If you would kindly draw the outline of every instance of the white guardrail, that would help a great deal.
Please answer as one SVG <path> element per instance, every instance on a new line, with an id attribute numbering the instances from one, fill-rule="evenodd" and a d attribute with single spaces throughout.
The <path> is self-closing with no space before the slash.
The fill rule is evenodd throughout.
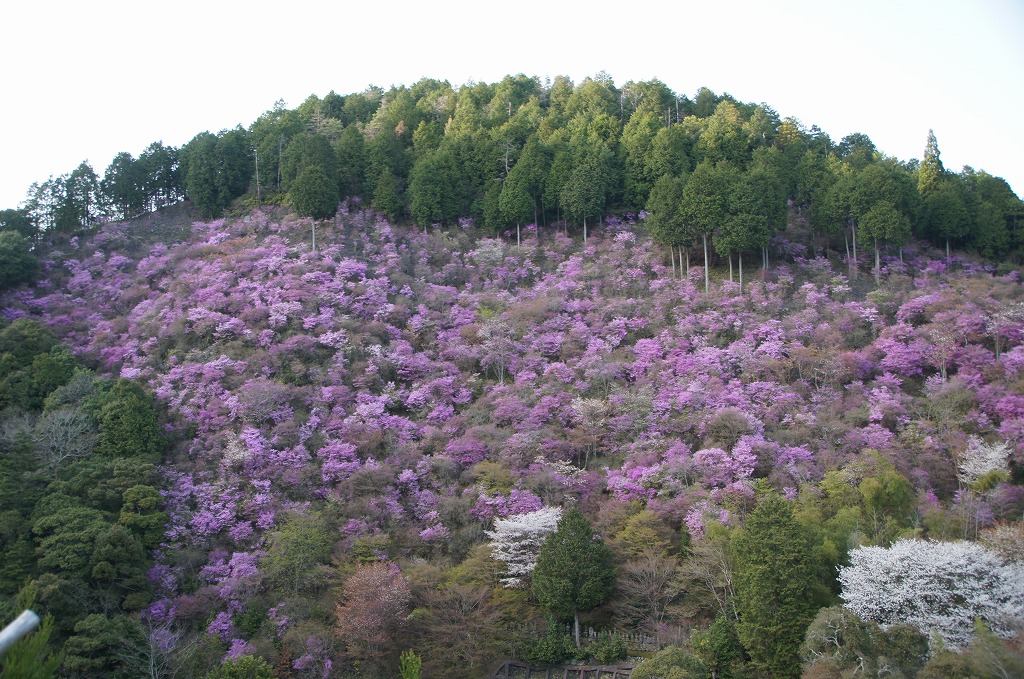
<path id="1" fill-rule="evenodd" d="M 38 628 L 40 621 L 39 615 L 30 610 L 25 610 L 13 621 L 4 628 L 0 633 L 0 655 L 4 654 L 21 639 Z"/>

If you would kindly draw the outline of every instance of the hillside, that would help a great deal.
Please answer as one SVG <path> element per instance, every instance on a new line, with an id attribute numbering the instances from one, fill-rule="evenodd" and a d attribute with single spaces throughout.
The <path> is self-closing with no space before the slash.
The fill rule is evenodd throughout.
<path id="1" fill-rule="evenodd" d="M 608 218 L 571 238 L 553 225 L 495 237 L 466 218 L 445 230 L 404 227 L 356 206 L 315 224 L 279 208 L 210 221 L 163 223 L 158 216 L 101 226 L 93 235 L 66 241 L 47 254 L 45 281 L 0 299 L 5 319 L 39 319 L 100 375 L 126 378 L 150 388 L 164 408 L 170 447 L 163 466 L 168 524 L 151 572 L 152 600 L 141 614 L 156 659 L 200 677 L 227 656 L 261 655 L 284 676 L 371 676 L 394 671 L 401 651 L 412 649 L 423 658 L 425 676 L 479 677 L 502 655 L 537 657 L 545 609 L 530 588 L 503 587 L 507 566 L 490 555 L 496 522 L 548 508 L 579 508 L 610 550 L 618 571 L 614 591 L 582 609 L 584 626 L 646 634 L 667 644 L 717 618 L 733 625 L 733 663 L 782 676 L 791 671 L 804 630 L 819 608 L 840 604 L 837 570 L 861 544 L 886 546 L 903 537 L 978 540 L 1018 525 L 1024 506 L 1024 306 L 1018 277 L 914 243 L 882 260 L 877 282 L 864 263 L 857 272 L 809 236 L 796 208 L 766 251 L 768 269 L 747 267 L 742 287 L 719 265 L 705 293 L 703 268 L 672 263 L 636 217 Z M 776 547 L 803 544 L 804 608 L 775 612 L 797 627 L 763 650 L 750 605 L 758 584 L 749 577 L 751 518 L 772 507 L 795 532 Z M 968 463 L 1004 441 L 1011 445 L 974 475 Z"/>

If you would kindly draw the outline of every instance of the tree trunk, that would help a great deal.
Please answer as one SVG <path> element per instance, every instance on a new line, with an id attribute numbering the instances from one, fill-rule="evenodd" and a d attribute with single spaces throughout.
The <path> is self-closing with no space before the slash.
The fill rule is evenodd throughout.
<path id="1" fill-rule="evenodd" d="M 875 274 L 876 286 L 880 281 L 880 257 L 879 248 L 877 240 L 874 247 L 875 255 Z"/>
<path id="2" fill-rule="evenodd" d="M 581 648 L 580 632 L 580 628 L 578 611 L 574 611 L 574 638 L 577 649 Z"/>
<path id="3" fill-rule="evenodd" d="M 583 221 L 583 237 L 584 243 L 586 246 L 587 240 L 587 227 L 586 216 L 584 216 Z"/>
<path id="4" fill-rule="evenodd" d="M 858 264 L 857 241 L 856 225 L 855 224 L 851 227 L 852 229 L 852 235 L 853 257 L 853 268 L 856 270 Z"/>
<path id="5" fill-rule="evenodd" d="M 948 237 L 945 241 L 946 249 L 946 255 L 947 265 L 948 265 L 950 258 L 950 247 L 949 240 Z"/>
<path id="6" fill-rule="evenodd" d="M 743 289 L 743 279 L 742 256 L 742 252 L 738 252 L 738 265 L 739 279 L 740 291 L 742 295 Z"/>
<path id="7" fill-rule="evenodd" d="M 521 247 L 521 227 L 520 222 L 517 221 L 517 247 Z"/>
<path id="8" fill-rule="evenodd" d="M 707 234 L 703 232 L 702 236 L 703 240 L 704 260 L 705 286 L 705 293 L 709 293 L 709 257 L 707 239 Z"/>
<path id="9" fill-rule="evenodd" d="M 730 252 L 728 256 L 729 264 L 729 272 L 730 283 L 734 282 L 733 259 Z"/>
<path id="10" fill-rule="evenodd" d="M 687 279 L 688 279 L 690 266 L 689 249 L 688 245 L 686 248 L 686 266 L 685 270 Z"/>
<path id="11" fill-rule="evenodd" d="M 672 278 L 676 278 L 675 254 L 674 248 L 670 243 L 670 258 L 672 266 Z"/>

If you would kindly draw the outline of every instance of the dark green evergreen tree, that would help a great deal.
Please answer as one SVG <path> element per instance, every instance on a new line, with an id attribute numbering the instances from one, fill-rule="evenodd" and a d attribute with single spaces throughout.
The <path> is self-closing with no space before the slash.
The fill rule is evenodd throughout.
<path id="1" fill-rule="evenodd" d="M 325 168 L 319 165 L 311 165 L 302 169 L 298 175 L 290 184 L 290 196 L 293 207 L 300 216 L 309 217 L 316 219 L 327 219 L 334 216 L 337 210 L 339 201 L 337 182 L 332 180 Z"/>
<path id="2" fill-rule="evenodd" d="M 763 497 L 732 541 L 736 562 L 734 581 L 736 609 L 738 614 L 737 633 L 754 666 L 777 679 L 800 677 L 799 651 L 807 626 L 815 614 L 814 593 L 816 571 L 810 541 L 804 530 L 794 517 L 788 501 L 771 491 Z"/>
<path id="3" fill-rule="evenodd" d="M 153 400 L 137 383 L 119 379 L 110 390 L 97 414 L 99 426 L 99 443 L 98 452 L 111 458 L 136 457 L 157 461 L 164 446 Z"/>
<path id="4" fill-rule="evenodd" d="M 137 216 L 143 212 L 146 205 L 145 178 L 142 172 L 142 168 L 130 153 L 123 152 L 116 155 L 106 170 L 101 184 L 103 193 L 109 208 L 115 218 L 122 219 L 129 219 Z"/>
<path id="5" fill-rule="evenodd" d="M 22 235 L 14 231 L 0 231 L 0 292 L 24 283 L 32 282 L 35 278 L 39 268 L 37 259 L 32 251 L 30 242 Z"/>
<path id="6" fill-rule="evenodd" d="M 591 610 L 601 604 L 611 593 L 616 576 L 612 553 L 579 510 L 572 508 L 563 515 L 555 531 L 548 536 L 541 548 L 533 574 L 533 590 L 541 604 L 560 619 L 573 619 L 576 645 L 580 644 L 579 613 Z"/>
<path id="7" fill-rule="evenodd" d="M 941 160 L 936 138 L 933 131 L 929 129 L 924 156 L 918 171 L 918 191 L 923 198 L 936 189 L 945 172 Z"/>
<path id="8" fill-rule="evenodd" d="M 688 230 L 702 242 L 704 255 L 705 293 L 710 289 L 710 260 L 709 243 L 716 229 L 721 226 L 727 216 L 727 200 L 729 191 L 736 174 L 735 168 L 727 163 L 714 164 L 708 160 L 703 160 L 695 168 L 683 190 L 680 205 L 680 214 Z"/>
<path id="9" fill-rule="evenodd" d="M 286 192 L 293 190 L 293 183 L 308 167 L 319 167 L 329 180 L 335 187 L 335 195 L 337 195 L 338 173 L 337 156 L 329 140 L 324 136 L 307 132 L 301 132 L 293 137 L 284 148 L 281 160 L 281 189 Z"/>
<path id="10" fill-rule="evenodd" d="M 29 212 L 26 208 L 20 208 L 16 209 L 8 209 L 0 210 L 0 232 L 12 231 L 18 233 L 27 239 L 32 240 L 38 235 L 37 228 Z"/>
<path id="11" fill-rule="evenodd" d="M 397 178 L 389 169 L 385 168 L 380 173 L 375 184 L 372 203 L 373 208 L 393 219 L 402 213 L 402 207 Z"/>
<path id="12" fill-rule="evenodd" d="M 644 224 L 653 240 L 660 245 L 668 247 L 673 269 L 675 271 L 675 247 L 689 246 L 690 242 L 679 208 L 685 180 L 668 174 L 661 176 L 654 184 L 648 197 L 646 206 L 647 214 Z"/>

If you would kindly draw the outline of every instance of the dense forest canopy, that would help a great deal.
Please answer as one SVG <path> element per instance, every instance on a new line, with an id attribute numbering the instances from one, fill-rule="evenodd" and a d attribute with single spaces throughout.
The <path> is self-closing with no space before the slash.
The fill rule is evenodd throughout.
<path id="1" fill-rule="evenodd" d="M 1004 180 L 966 167 L 957 173 L 943 168 L 937 140 L 929 133 L 922 160 L 901 161 L 881 155 L 867 135 L 855 132 L 838 141 L 792 117 L 782 118 L 767 104 L 744 103 L 702 87 L 693 98 L 677 94 L 657 80 L 616 85 L 604 72 L 577 84 L 562 76 L 546 82 L 519 74 L 495 83 L 468 83 L 456 89 L 446 81 L 424 79 L 412 85 L 341 95 L 311 96 L 294 110 L 279 102 L 246 128 L 201 133 L 179 149 L 155 141 L 136 158 L 126 151 L 117 155 L 100 177 L 85 161 L 73 171 L 31 186 L 24 205 L 0 212 L 0 228 L 30 236 L 51 232 L 74 233 L 106 220 L 134 218 L 186 198 L 208 217 L 217 217 L 243 195 L 248 206 L 289 203 L 302 215 L 323 219 L 334 214 L 338 201 L 357 199 L 394 219 L 412 219 L 423 227 L 452 225 L 462 216 L 499 231 L 564 219 L 581 230 L 605 213 L 643 210 L 653 198 L 660 211 L 674 211 L 654 189 L 656 182 L 678 181 L 677 196 L 693 171 L 716 168 L 713 196 L 740 192 L 726 220 L 719 205 L 688 201 L 689 220 L 659 214 L 654 237 L 671 247 L 705 241 L 708 219 L 722 222 L 712 253 L 727 257 L 755 253 L 782 222 L 779 198 L 813 210 L 809 217 L 816 233 L 849 233 L 849 247 L 897 247 L 912 236 L 940 245 L 971 249 L 992 260 L 1018 259 L 1018 227 L 1024 208 Z"/>
<path id="2" fill-rule="evenodd" d="M 1023 206 L 1004 181 L 980 171 L 945 169 L 935 135 L 928 134 L 920 162 L 885 157 L 863 133 L 833 141 L 824 131 L 704 88 L 688 99 L 656 81 L 618 85 L 603 73 L 579 83 L 517 76 L 455 88 L 441 81 L 309 99 L 292 111 L 280 103 L 246 128 L 202 133 L 180 149 L 153 143 L 137 158 L 123 152 L 100 177 L 87 164 L 33 187 L 25 205 L 0 212 L 0 480 L 3 618 L 29 602 L 50 617 L 42 634 L 6 657 L 5 672 L 31 666 L 71 677 L 483 677 L 506 655 L 537 664 L 643 655 L 633 677 L 1013 676 L 1021 671 L 1024 610 L 1024 304 L 1019 271 Z"/>

